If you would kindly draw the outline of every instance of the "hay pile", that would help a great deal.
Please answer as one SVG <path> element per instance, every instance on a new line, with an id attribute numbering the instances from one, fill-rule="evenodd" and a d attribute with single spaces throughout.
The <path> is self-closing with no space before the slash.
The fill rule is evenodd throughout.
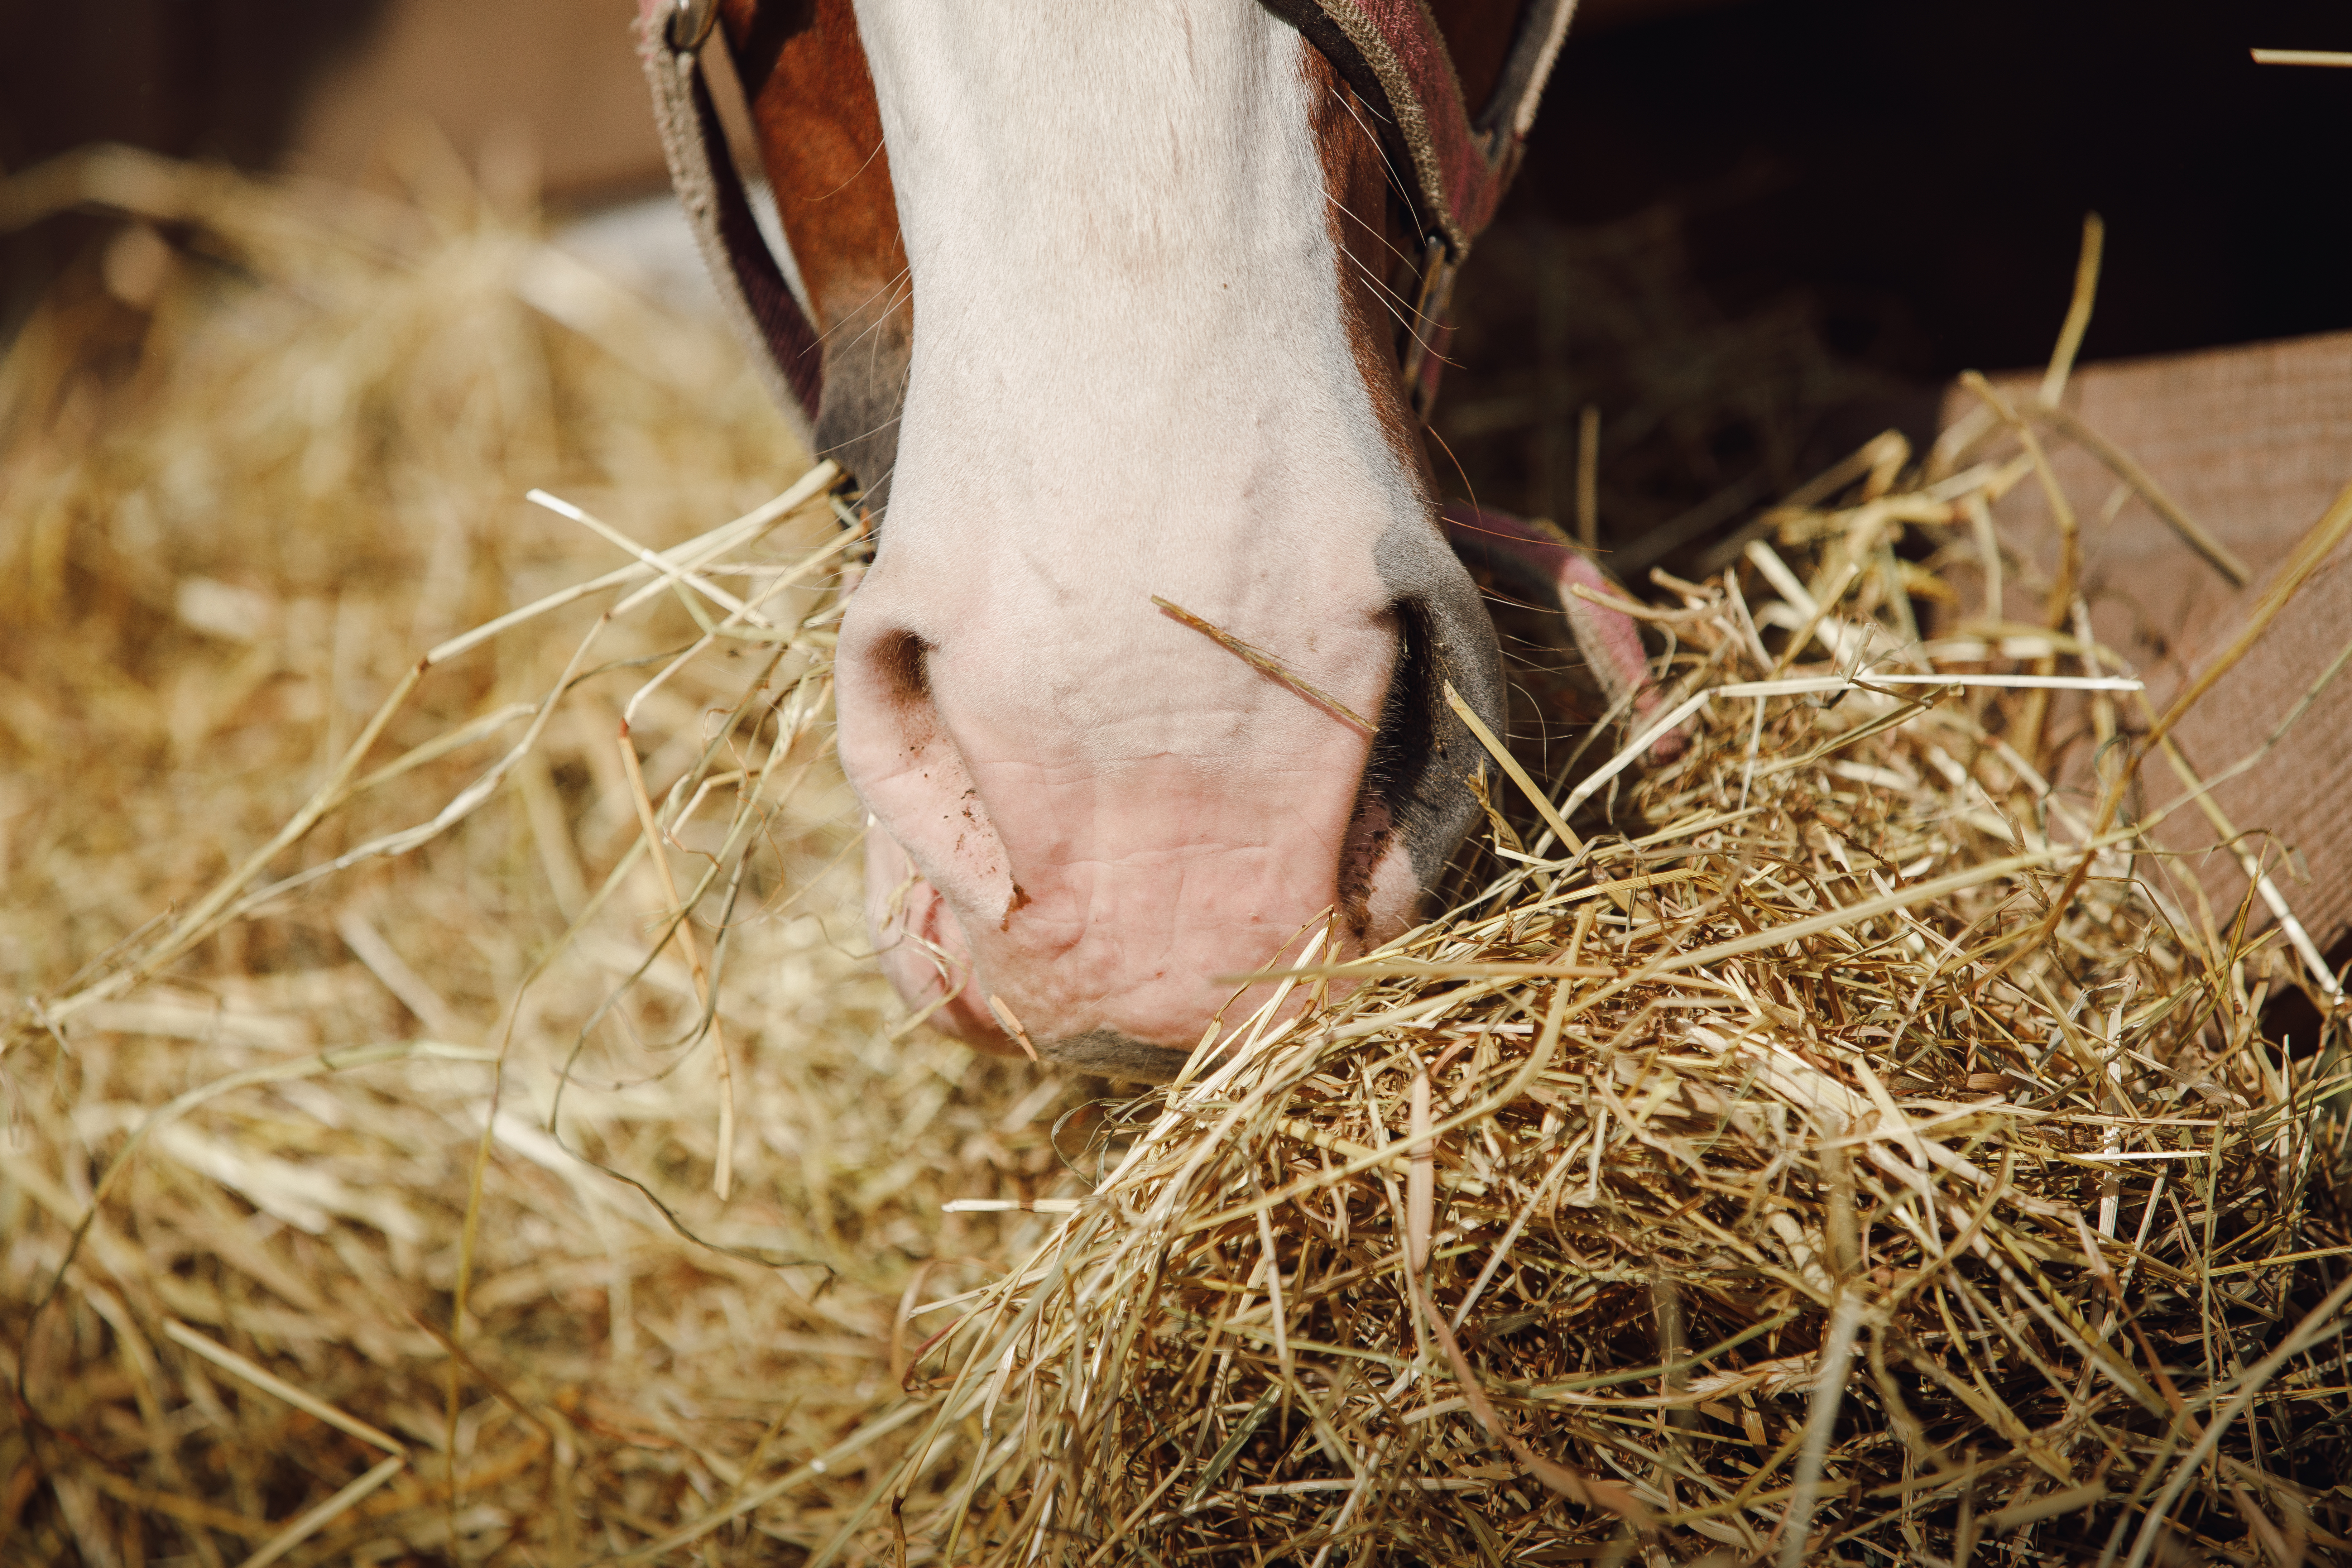
<path id="1" fill-rule="evenodd" d="M 2059 1562 L 2117 1541 L 2145 1561 L 2149 1501 L 2205 1543 L 2340 1542 L 2312 1511 L 2339 1510 L 2347 1389 L 2334 1337 L 2351 1284 L 2338 1178 L 2342 1121 L 2319 1115 L 2340 1074 L 2282 1058 L 2256 1029 L 2263 993 L 2293 978 L 2202 910 L 2186 914 L 2109 849 L 2046 943 L 1996 980 L 1995 962 L 2036 932 L 2082 838 L 2053 812 L 2054 844 L 2002 805 L 2031 775 L 1965 712 L 1897 693 L 1766 709 L 1760 765 L 1748 766 L 1748 721 L 1730 714 L 1704 730 L 1695 762 L 1633 792 L 1646 832 L 1500 889 L 1454 922 L 1340 971 L 1373 982 L 1178 1095 L 1018 1278 L 960 1308 L 938 1420 L 994 1415 L 1003 1435 L 965 1459 L 973 1542 L 1013 1563 L 1057 1529 L 1082 1543 L 1122 1528 L 1156 1560 L 1322 1560 L 1377 1546 L 1404 1561 L 1570 1562 L 1655 1529 L 1679 1558 L 1716 1542 L 1734 1560 L 1965 1559 L 1955 1538 L 2035 1526 Z"/>
<path id="2" fill-rule="evenodd" d="M 1307 1011 L 1237 1020 L 1178 1087 L 1116 1103 L 903 1033 L 856 951 L 851 806 L 826 759 L 830 578 L 860 538 L 819 470 L 791 484 L 747 381 L 691 401 L 657 359 L 693 342 L 605 292 L 603 317 L 530 292 L 547 250 L 519 221 L 423 177 L 362 247 L 310 197 L 136 163 L 184 205 L 100 193 L 243 269 L 154 302 L 184 337 L 117 387 L 69 392 L 68 328 L 42 325 L 9 362 L 8 581 L 37 567 L 51 623 L 1 692 L 16 795 L 5 938 L 18 1000 L 4 1048 L 16 1138 L 0 1152 L 1 1318 L 17 1358 L 17 1426 L 0 1440 L 0 1526 L 27 1560 L 1290 1563 L 2320 1561 L 2345 1553 L 2351 1409 L 2340 991 L 2151 847 L 2117 745 L 2087 799 L 2047 784 L 2053 682 L 2105 739 L 2157 723 L 2110 657 L 2045 627 L 1983 626 L 1921 645 L 1911 601 L 1999 555 L 1982 500 L 2036 474 L 2034 454 L 1912 453 L 1884 438 L 1770 516 L 1736 574 L 1660 586 L 1680 757 L 1641 771 L 1642 734 L 1601 765 L 1540 786 L 1496 743 L 1491 833 L 1458 909 L 1366 959 L 1294 972 Z M 2293 988 L 2329 1019 L 2320 1040 L 2266 1038 L 2265 1006 Z M 80 432 L 46 468 L 20 410 L 80 408 Z M 568 500 L 530 515 L 510 498 L 538 483 Z M 339 254 L 331 279 L 271 258 Z"/>
<path id="3" fill-rule="evenodd" d="M 2341 1560 L 2352 1396 L 2339 1331 L 2352 1281 L 2342 1162 L 2340 990 L 2273 932 L 2249 940 L 2244 910 L 2213 910 L 2114 802 L 2066 800 L 2011 743 L 2056 680 L 2085 699 L 2108 734 L 2137 684 L 2103 673 L 2099 651 L 2026 628 L 1902 649 L 1906 569 L 1883 549 L 1895 520 L 1970 540 L 1970 501 L 2030 474 L 2031 456 L 1906 490 L 1903 454 L 1877 445 L 1879 480 L 1844 508 L 1785 509 L 1778 531 L 1821 553 L 1811 589 L 1764 543 L 1749 557 L 1783 597 L 1755 617 L 1734 580 L 1679 587 L 1680 609 L 1650 612 L 1683 648 L 1695 744 L 1627 789 L 1581 844 L 1546 803 L 1531 849 L 1498 824 L 1497 877 L 1449 917 L 1359 963 L 1294 971 L 1297 984 L 1360 984 L 1283 1026 L 1239 1026 L 1233 1056 L 1108 1136 L 1092 1194 L 1013 1277 L 965 1300 L 915 1368 L 931 1400 L 923 1445 L 876 1483 L 875 1506 L 952 1471 L 954 1505 L 905 1525 L 957 1561 L 1584 1561 L 1846 1562 Z M 2323 1042 L 2265 1039 L 2264 999 L 2297 986 L 2334 1016 Z M 1564 815 L 1618 784 L 1642 737 L 1562 800 Z M 2088 671 L 2071 678 L 2000 673 L 2057 649 Z M 2322 551 L 2352 517 L 2349 495 L 2314 535 Z M 1759 618 L 1796 627 L 1776 655 L 1758 636 Z M 1834 668 L 1791 666 L 1816 640 Z"/>

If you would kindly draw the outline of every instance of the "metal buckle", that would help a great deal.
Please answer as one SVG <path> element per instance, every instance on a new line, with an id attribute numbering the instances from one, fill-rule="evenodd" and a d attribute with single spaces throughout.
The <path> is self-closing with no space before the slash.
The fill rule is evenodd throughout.
<path id="1" fill-rule="evenodd" d="M 1400 363 L 1400 382 L 1415 414 L 1425 421 L 1434 399 L 1434 367 L 1442 358 L 1438 346 L 1446 335 L 1444 321 L 1456 266 L 1442 236 L 1433 235 L 1425 237 L 1421 276 L 1412 312 L 1405 324 L 1406 338 Z"/>
<path id="2" fill-rule="evenodd" d="M 697 54 L 717 24 L 719 0 L 674 0 L 665 32 L 671 47 L 680 54 Z"/>

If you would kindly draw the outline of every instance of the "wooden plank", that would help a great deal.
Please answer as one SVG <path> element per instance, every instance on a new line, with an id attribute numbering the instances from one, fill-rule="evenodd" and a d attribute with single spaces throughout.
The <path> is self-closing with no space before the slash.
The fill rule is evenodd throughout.
<path id="1" fill-rule="evenodd" d="M 2053 466 L 2081 521 L 2084 591 L 2097 639 L 2132 662 L 2159 709 L 2229 642 L 2302 537 L 2352 477 L 2352 332 L 2082 367 L 2068 384 L 2066 408 L 2129 456 L 2252 569 L 2252 582 L 2235 588 L 2087 451 L 2044 427 Z M 2298 862 L 2273 878 L 2323 950 L 2352 937 L 2352 670 L 2336 680 L 2263 763 L 2214 792 L 2234 827 L 2270 833 Z M 2352 637 L 2352 546 L 2346 546 L 2318 573 L 2262 643 L 2200 702 L 2177 735 L 2194 765 L 2210 778 L 2256 751 Z M 2247 892 L 2231 855 L 2204 853 L 2219 836 L 2194 808 L 2182 810 L 2162 831 L 2224 917 Z M 2039 486 L 2027 481 L 1994 509 L 1997 527 L 2044 581 L 2056 571 L 2059 535 Z M 2094 747 L 2084 710 L 2072 704 L 2055 714 L 2051 731 L 2063 785 L 2086 790 Z M 2174 804 L 2184 793 L 2168 767 L 2153 758 L 2145 772 L 2147 810 Z M 2003 609 L 2010 619 L 2040 620 L 2041 600 L 2017 582 L 2013 566 Z M 2037 371 L 1993 378 L 2021 406 L 2036 395 Z M 1946 425 L 1968 414 L 1976 399 L 1957 386 L 1946 398 Z M 1979 449 L 1990 454 L 2017 449 L 2005 436 Z"/>

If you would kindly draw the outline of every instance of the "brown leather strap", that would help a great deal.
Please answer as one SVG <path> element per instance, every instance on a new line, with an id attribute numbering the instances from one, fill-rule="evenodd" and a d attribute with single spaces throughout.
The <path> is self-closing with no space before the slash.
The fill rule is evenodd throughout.
<path id="1" fill-rule="evenodd" d="M 710 33 L 714 8 L 707 3 L 673 5 L 671 0 L 640 0 L 639 54 L 649 85 L 672 181 L 727 316 L 779 407 L 800 417 L 803 439 L 812 439 L 822 397 L 824 366 L 818 334 L 791 288 L 755 217 L 700 65 L 699 45 Z"/>

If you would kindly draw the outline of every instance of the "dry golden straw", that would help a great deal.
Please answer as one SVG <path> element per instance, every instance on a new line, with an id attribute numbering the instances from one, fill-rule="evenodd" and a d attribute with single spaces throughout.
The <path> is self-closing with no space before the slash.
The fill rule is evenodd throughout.
<path id="1" fill-rule="evenodd" d="M 2326 1562 L 2352 1552 L 2341 1477 L 2352 1458 L 2342 997 L 2311 950 L 2206 899 L 2116 793 L 2147 747 L 2086 793 L 2047 782 L 2044 702 L 2074 691 L 2122 743 L 2168 737 L 2058 603 L 2032 626 L 1923 644 L 1904 584 L 1981 569 L 1990 502 L 2039 469 L 2032 414 L 1912 453 L 1884 437 L 1766 513 L 1717 576 L 1643 611 L 1675 633 L 1661 716 L 1607 756 L 1545 783 L 1491 730 L 1477 738 L 1510 779 L 1441 917 L 1369 953 L 1307 952 L 1273 1004 L 1220 1025 L 1181 1086 L 1138 1096 L 968 1054 L 913 1030 L 866 961 L 856 852 L 863 822 L 829 755 L 836 574 L 865 537 L 826 469 L 806 470 L 725 348 L 590 278 L 425 139 L 394 148 L 403 199 L 278 185 L 108 152 L 0 185 L 0 213 L 82 203 L 187 237 L 144 303 L 69 276 L 0 366 L 0 591 L 24 651 L 0 677 L 0 953 L 7 963 L 0 1293 L 16 1414 L 0 1437 L 0 1557 L 11 1561 L 1045 1563 Z M 2273 1038 L 2272 1003 L 2298 991 L 2318 1037 Z M 1345 719 L 1259 650 L 1161 606 Z M 1692 743 L 1664 765 L 1646 748 L 1678 724 Z M 92 342 L 140 349 L 92 371 Z"/>

